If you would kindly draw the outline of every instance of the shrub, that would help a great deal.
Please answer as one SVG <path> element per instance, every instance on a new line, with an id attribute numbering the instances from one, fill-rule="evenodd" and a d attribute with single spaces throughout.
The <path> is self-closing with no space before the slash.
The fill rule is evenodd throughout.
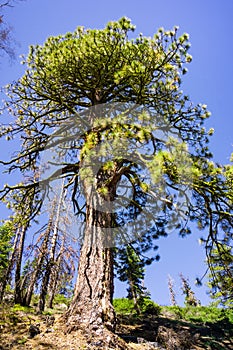
<path id="1" fill-rule="evenodd" d="M 161 307 L 157 304 L 153 302 L 150 298 L 146 297 L 145 297 L 140 300 L 139 301 L 139 306 L 141 313 L 141 314 L 146 315 L 153 315 L 157 316 L 159 315 L 161 311 Z"/>
<path id="2" fill-rule="evenodd" d="M 196 306 L 198 307 L 191 306 L 187 307 L 174 306 L 170 306 L 162 308 L 172 313 L 179 319 L 183 319 L 187 321 L 205 323 L 213 323 L 220 322 L 224 320 L 226 320 L 231 323 L 233 323 L 233 310 L 231 309 L 226 309 L 208 306 Z"/>
<path id="3" fill-rule="evenodd" d="M 56 294 L 54 298 L 54 304 L 64 304 L 68 306 L 70 304 L 71 298 L 68 298 L 62 294 Z"/>
<path id="4" fill-rule="evenodd" d="M 113 305 L 117 314 L 129 314 L 134 313 L 136 312 L 134 306 L 133 300 L 126 298 L 117 298 L 113 300 Z"/>

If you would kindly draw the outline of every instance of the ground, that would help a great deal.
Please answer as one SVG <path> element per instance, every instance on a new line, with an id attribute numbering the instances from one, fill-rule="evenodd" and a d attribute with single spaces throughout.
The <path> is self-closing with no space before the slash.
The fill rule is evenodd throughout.
<path id="1" fill-rule="evenodd" d="M 100 349 L 107 350 L 116 349 L 147 350 L 151 349 L 188 350 L 192 349 L 198 350 L 202 349 L 211 350 L 233 350 L 233 323 L 227 317 L 222 317 L 220 322 L 213 319 L 210 323 L 201 321 L 201 317 L 197 317 L 198 312 L 203 312 L 203 309 L 192 309 L 188 321 L 183 319 L 179 313 L 182 308 L 178 308 L 174 310 L 162 308 L 159 315 L 146 315 L 138 316 L 134 313 L 126 314 L 118 314 L 118 320 L 116 332 L 117 336 L 114 339 L 115 344 L 106 341 L 111 334 L 107 331 L 104 333 L 106 342 L 102 341 L 98 334 L 92 335 L 80 331 L 75 331 L 68 334 L 65 332 L 64 323 L 62 323 L 62 315 L 65 310 L 65 305 L 57 305 L 55 309 L 49 309 L 42 315 L 36 314 L 35 308 L 23 308 L 18 305 L 12 306 L 3 303 L 0 307 L 0 350 L 16 350 L 20 349 L 41 350 L 49 349 L 66 350 L 76 350 L 80 349 L 87 350 Z M 195 310 L 195 317 L 192 316 Z"/>

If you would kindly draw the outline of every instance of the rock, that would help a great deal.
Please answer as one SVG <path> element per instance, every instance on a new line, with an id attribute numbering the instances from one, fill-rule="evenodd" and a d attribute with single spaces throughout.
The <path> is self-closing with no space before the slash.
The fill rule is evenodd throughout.
<path id="1" fill-rule="evenodd" d="M 54 332 L 54 329 L 50 328 L 47 328 L 45 332 L 46 333 L 50 333 Z"/>
<path id="2" fill-rule="evenodd" d="M 64 303 L 60 303 L 62 304 L 57 304 L 56 307 L 57 309 L 62 310 L 67 310 L 68 308 L 68 306 Z"/>
<path id="3" fill-rule="evenodd" d="M 90 344 L 90 345 L 94 347 L 95 346 L 102 346 L 103 344 L 103 342 L 101 341 L 97 341 Z"/>
<path id="4" fill-rule="evenodd" d="M 154 342 L 148 341 L 145 339 L 141 337 L 137 337 L 137 342 L 138 344 L 142 344 L 146 345 L 146 349 L 149 350 L 158 349 L 159 347 L 159 346 L 158 342 Z"/>
<path id="5" fill-rule="evenodd" d="M 39 325 L 35 325 L 31 324 L 29 328 L 29 338 L 33 338 L 37 335 L 41 333 L 40 332 Z"/>
<path id="6" fill-rule="evenodd" d="M 10 303 L 14 304 L 14 294 L 8 293 L 7 292 L 4 296 L 3 300 L 8 303 Z"/>
<path id="7" fill-rule="evenodd" d="M 137 343 L 140 344 L 148 342 L 143 338 L 139 337 L 138 337 L 137 338 Z"/>
<path id="8" fill-rule="evenodd" d="M 196 342 L 196 337 L 191 335 L 189 331 L 187 330 L 182 329 L 175 331 L 172 329 L 162 326 L 161 325 L 158 329 L 157 339 L 159 343 L 163 345 L 170 350 L 180 350 L 191 349 L 191 348 Z"/>

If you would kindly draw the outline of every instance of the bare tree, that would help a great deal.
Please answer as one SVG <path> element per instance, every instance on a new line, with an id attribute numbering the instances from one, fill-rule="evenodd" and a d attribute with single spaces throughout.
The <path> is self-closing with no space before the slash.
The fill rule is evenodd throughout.
<path id="1" fill-rule="evenodd" d="M 170 297 L 171 303 L 173 306 L 177 305 L 175 292 L 174 289 L 174 281 L 170 275 L 168 275 L 168 285 Z"/>

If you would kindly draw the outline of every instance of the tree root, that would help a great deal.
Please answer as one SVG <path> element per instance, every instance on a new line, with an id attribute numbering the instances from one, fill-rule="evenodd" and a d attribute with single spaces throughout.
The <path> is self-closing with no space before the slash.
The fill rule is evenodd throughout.
<path id="1" fill-rule="evenodd" d="M 65 321 L 64 315 L 60 318 L 60 323 L 62 323 L 64 333 L 69 334 L 78 330 L 81 332 L 82 336 L 86 339 L 86 343 L 89 349 L 98 350 L 133 350 L 125 341 L 115 334 L 105 326 L 102 324 L 98 325 L 98 323 L 87 326 L 87 327 L 82 324 L 80 324 L 75 316 L 70 317 Z"/>

